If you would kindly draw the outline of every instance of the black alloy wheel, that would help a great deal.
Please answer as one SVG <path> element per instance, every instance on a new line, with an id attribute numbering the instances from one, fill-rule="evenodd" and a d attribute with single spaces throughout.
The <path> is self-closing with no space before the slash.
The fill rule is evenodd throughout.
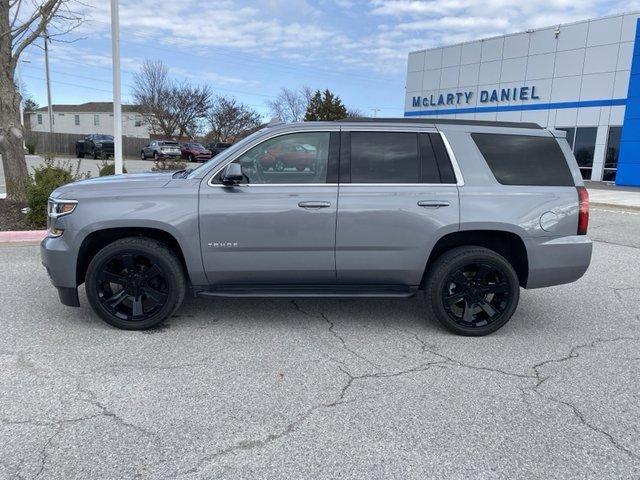
<path id="1" fill-rule="evenodd" d="M 476 336 L 486 335 L 499 329 L 509 320 L 515 311 L 519 300 L 519 283 L 517 275 L 511 264 L 503 257 L 494 251 L 480 247 L 469 246 L 455 248 L 440 256 L 431 268 L 425 285 L 425 289 L 433 314 L 444 326 L 458 334 Z"/>
<path id="2" fill-rule="evenodd" d="M 487 263 L 470 263 L 458 269 L 450 275 L 445 282 L 442 292 L 442 299 L 445 311 L 451 320 L 465 327 L 474 328 L 487 326 L 502 315 L 509 305 L 512 297 L 509 284 L 504 278 L 504 274 L 496 267 Z"/>
<path id="3" fill-rule="evenodd" d="M 93 258 L 87 271 L 86 282 L 87 297 L 92 307 L 105 321 L 117 327 L 127 329 L 146 329 L 158 324 L 172 314 L 182 302 L 186 289 L 186 283 L 182 266 L 174 253 L 165 245 L 145 237 L 133 237 L 120 240 L 106 246 Z"/>

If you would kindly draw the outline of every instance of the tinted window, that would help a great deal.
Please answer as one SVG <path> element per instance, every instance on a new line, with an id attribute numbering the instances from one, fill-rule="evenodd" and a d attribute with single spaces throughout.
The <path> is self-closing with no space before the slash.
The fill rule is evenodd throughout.
<path id="1" fill-rule="evenodd" d="M 489 134 L 483 134 L 473 133 L 472 137 L 496 178 L 501 184 L 510 185 L 536 185 L 573 186 L 574 182 L 564 156 L 555 138 L 517 135 Z"/>
<path id="2" fill-rule="evenodd" d="M 579 166 L 584 179 L 590 179 L 593 162 L 597 131 L 597 127 L 584 127 L 582 128 L 577 128 L 576 132 L 574 148 L 574 154 Z"/>
<path id="3" fill-rule="evenodd" d="M 442 183 L 456 183 L 456 178 L 452 167 L 451 162 L 442 138 L 440 134 L 436 133 L 429 134 L 435 155 Z"/>
<path id="4" fill-rule="evenodd" d="M 330 132 L 310 132 L 283 135 L 269 139 L 254 147 L 237 159 L 234 163 L 240 163 L 247 184 L 257 184 L 326 183 L 329 159 Z M 219 183 L 219 178 L 214 181 Z"/>
<path id="5" fill-rule="evenodd" d="M 420 183 L 420 166 L 418 150 L 418 135 L 414 133 L 368 132 L 351 132 L 351 183 Z"/>

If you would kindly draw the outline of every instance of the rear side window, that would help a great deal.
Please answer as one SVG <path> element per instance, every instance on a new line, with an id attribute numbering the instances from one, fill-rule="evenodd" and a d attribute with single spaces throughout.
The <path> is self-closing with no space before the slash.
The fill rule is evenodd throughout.
<path id="1" fill-rule="evenodd" d="M 418 148 L 418 137 L 417 133 L 391 132 L 351 132 L 351 183 L 420 183 L 420 168 Z"/>
<path id="2" fill-rule="evenodd" d="M 472 137 L 498 182 L 505 185 L 556 186 L 574 186 L 574 181 L 563 153 L 555 138 L 534 136 L 476 133 L 472 133 Z"/>

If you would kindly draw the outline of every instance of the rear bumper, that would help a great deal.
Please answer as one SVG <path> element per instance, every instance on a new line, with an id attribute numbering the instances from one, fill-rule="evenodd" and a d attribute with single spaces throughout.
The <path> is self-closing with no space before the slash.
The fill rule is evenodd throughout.
<path id="1" fill-rule="evenodd" d="M 576 235 L 556 238 L 532 238 L 525 240 L 528 255 L 529 271 L 526 288 L 538 288 L 574 282 L 583 276 L 590 264 L 592 252 L 592 241 L 586 236 L 580 236 Z"/>

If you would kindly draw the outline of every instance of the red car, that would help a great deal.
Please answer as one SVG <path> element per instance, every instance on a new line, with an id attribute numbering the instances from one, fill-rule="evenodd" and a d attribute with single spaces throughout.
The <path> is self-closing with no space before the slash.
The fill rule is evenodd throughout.
<path id="1" fill-rule="evenodd" d="M 186 142 L 180 144 L 181 152 L 181 157 L 191 162 L 203 162 L 208 160 L 212 158 L 212 152 L 204 147 L 200 144 L 195 142 Z"/>
<path id="2" fill-rule="evenodd" d="M 264 169 L 270 168 L 279 172 L 287 168 L 295 168 L 299 171 L 303 171 L 307 167 L 313 169 L 316 157 L 316 153 L 313 147 L 296 143 L 289 143 L 283 142 L 264 152 L 259 161 Z"/>

